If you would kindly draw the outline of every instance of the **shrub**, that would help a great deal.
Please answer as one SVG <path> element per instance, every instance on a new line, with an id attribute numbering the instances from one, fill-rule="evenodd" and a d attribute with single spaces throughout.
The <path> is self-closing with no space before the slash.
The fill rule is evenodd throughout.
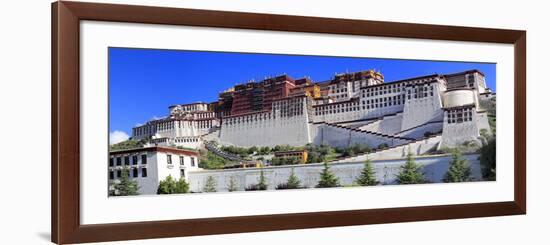
<path id="1" fill-rule="evenodd" d="M 227 188 L 229 192 L 232 192 L 237 191 L 237 185 L 235 179 L 234 175 L 233 177 L 232 175 L 229 180 L 229 182 Z"/>
<path id="2" fill-rule="evenodd" d="M 171 194 L 184 193 L 188 193 L 189 191 L 189 186 L 187 182 L 186 182 L 184 178 L 180 178 L 177 182 L 170 175 L 165 178 L 165 179 L 160 181 L 157 190 L 157 194 Z"/>

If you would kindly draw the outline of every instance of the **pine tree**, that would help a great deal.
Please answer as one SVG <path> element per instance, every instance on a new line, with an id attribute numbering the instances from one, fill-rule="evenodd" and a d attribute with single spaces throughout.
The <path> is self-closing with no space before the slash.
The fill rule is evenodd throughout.
<path id="1" fill-rule="evenodd" d="M 324 168 L 320 175 L 320 179 L 316 187 L 319 188 L 325 188 L 336 187 L 340 186 L 338 177 L 337 177 L 331 172 L 327 162 L 324 162 Z"/>
<path id="2" fill-rule="evenodd" d="M 229 180 L 228 187 L 227 187 L 229 192 L 232 192 L 237 191 L 237 186 L 236 181 L 234 177 L 235 176 L 231 176 Z"/>
<path id="3" fill-rule="evenodd" d="M 461 157 L 463 156 L 457 151 L 459 150 L 454 150 L 452 154 L 452 159 L 450 163 L 449 168 L 444 177 L 443 181 L 448 183 L 451 182 L 463 182 L 471 180 L 471 171 L 469 162 L 465 159 Z"/>
<path id="4" fill-rule="evenodd" d="M 115 195 L 120 196 L 138 195 L 139 193 L 138 194 L 139 187 L 137 181 L 130 180 L 129 177 L 129 169 L 125 167 L 122 171 L 122 173 L 120 181 L 114 185 L 115 193 Z"/>
<path id="5" fill-rule="evenodd" d="M 301 182 L 295 174 L 294 169 L 293 167 L 291 170 L 291 174 L 287 180 L 287 182 L 286 184 L 289 189 L 299 189 L 301 184 Z"/>
<path id="6" fill-rule="evenodd" d="M 264 175 L 263 168 L 260 173 L 259 182 L 257 186 L 259 190 L 267 190 L 267 186 L 268 188 L 266 181 L 267 183 L 267 180 L 265 176 Z"/>
<path id="7" fill-rule="evenodd" d="M 212 176 L 208 176 L 208 177 L 205 184 L 204 189 L 203 187 L 203 192 L 216 192 L 216 183 L 213 177 Z"/>
<path id="8" fill-rule="evenodd" d="M 411 152 L 410 151 L 407 155 L 406 163 L 400 167 L 401 169 L 397 176 L 397 182 L 401 184 L 414 184 L 425 183 L 426 181 L 423 173 L 421 170 L 421 166 L 420 166 L 415 162 Z"/>
<path id="9" fill-rule="evenodd" d="M 376 179 L 376 176 L 374 168 L 372 165 L 372 163 L 368 158 L 365 162 L 364 167 L 359 177 L 357 178 L 356 183 L 362 186 L 369 186 L 376 185 L 379 183 Z"/>

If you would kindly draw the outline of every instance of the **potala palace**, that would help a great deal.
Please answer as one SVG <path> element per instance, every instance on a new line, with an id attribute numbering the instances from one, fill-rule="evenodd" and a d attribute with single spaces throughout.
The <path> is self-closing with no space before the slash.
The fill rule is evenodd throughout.
<path id="1" fill-rule="evenodd" d="M 390 146 L 412 144 L 428 135 L 437 137 L 437 147 L 451 147 L 465 142 L 478 141 L 480 130 L 485 129 L 490 133 L 487 113 L 482 105 L 495 96 L 485 84 L 484 74 L 476 70 L 444 75 L 436 74 L 385 83 L 382 74 L 371 70 L 358 72 L 335 75 L 332 80 L 323 82 L 314 82 L 307 78 L 295 80 L 285 75 L 235 86 L 219 94 L 219 101 L 208 103 L 202 102 L 170 106 L 168 116 L 162 119 L 150 121 L 141 126 L 133 128 L 132 138 L 137 139 L 149 138 L 159 145 L 172 145 L 193 148 L 199 148 L 206 141 L 215 141 L 222 145 L 248 146 L 266 146 L 285 145 L 302 146 L 310 143 L 318 145 L 327 144 L 336 147 L 344 147 L 359 143 L 368 145 L 374 148 L 382 144 Z"/>
<path id="2" fill-rule="evenodd" d="M 347 147 L 358 144 L 367 145 L 374 150 L 383 144 L 385 148 L 368 154 L 369 159 L 384 161 L 402 158 L 409 152 L 417 156 L 445 147 L 453 147 L 463 144 L 481 144 L 481 132 L 491 133 L 488 117 L 487 106 L 496 96 L 486 84 L 484 74 L 476 69 L 452 74 L 436 74 L 385 83 L 382 73 L 372 70 L 338 74 L 328 81 L 316 82 L 308 78 L 294 79 L 285 75 L 265 79 L 259 82 L 250 82 L 234 86 L 220 93 L 217 101 L 208 103 L 202 102 L 169 106 L 167 116 L 161 119 L 152 120 L 132 129 L 132 139 L 147 139 L 151 144 L 147 151 L 170 152 L 166 147 L 175 146 L 198 149 L 232 145 L 241 147 L 286 145 L 301 146 L 308 144 L 319 145 L 323 144 L 338 148 Z M 176 175 L 189 178 L 188 170 L 197 177 L 188 179 L 193 188 L 202 184 L 209 171 L 199 171 L 195 163 L 196 153 L 181 150 L 182 172 Z M 363 161 L 367 154 L 332 161 L 344 164 Z M 235 170 L 212 170 L 213 172 L 226 171 L 222 177 Z M 130 154 L 125 152 L 111 152 L 112 157 L 121 154 Z M 240 181 L 244 182 L 251 178 L 243 175 Z M 225 185 L 225 180 L 220 180 L 220 186 Z M 272 175 L 273 182 L 280 177 Z"/>

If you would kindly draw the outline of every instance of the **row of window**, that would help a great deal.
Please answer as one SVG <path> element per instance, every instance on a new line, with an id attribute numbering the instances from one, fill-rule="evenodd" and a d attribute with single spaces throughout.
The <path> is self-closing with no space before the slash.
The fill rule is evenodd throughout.
<path id="1" fill-rule="evenodd" d="M 474 74 L 469 74 L 467 77 L 468 83 L 468 87 L 473 88 L 475 83 Z"/>
<path id="2" fill-rule="evenodd" d="M 133 130 L 134 135 L 148 135 L 155 131 L 165 131 L 174 129 L 176 126 L 179 127 L 184 127 L 184 123 L 180 121 L 175 121 L 177 122 L 165 122 L 154 125 L 148 126 L 138 127 Z M 187 126 L 201 128 L 210 128 L 214 125 L 213 120 L 205 120 L 201 121 L 195 122 L 190 125 L 185 125 Z"/>
<path id="3" fill-rule="evenodd" d="M 176 137 L 175 142 L 180 143 L 185 143 L 198 142 L 199 140 L 199 138 L 177 138 Z"/>
<path id="4" fill-rule="evenodd" d="M 147 178 L 147 168 L 133 168 L 129 170 L 129 176 L 127 177 L 134 178 L 138 178 L 140 175 L 140 171 L 141 173 L 141 177 L 145 178 L 146 176 Z M 115 175 L 116 173 L 116 178 L 121 178 L 123 173 L 123 170 L 121 169 L 117 169 L 119 170 L 110 170 L 109 173 L 109 179 L 115 179 Z"/>
<path id="5" fill-rule="evenodd" d="M 131 162 L 132 165 L 137 165 L 138 163 L 138 155 L 128 155 L 126 156 L 111 157 L 109 160 L 109 166 L 117 166 L 121 166 L 124 161 L 124 165 L 130 165 Z M 141 164 L 143 165 L 147 164 L 147 156 L 146 154 L 142 154 L 141 157 Z M 132 161 L 130 162 L 130 158 Z"/>
<path id="6" fill-rule="evenodd" d="M 230 125 L 232 124 L 244 122 L 251 122 L 253 121 L 271 119 L 272 117 L 272 113 L 261 113 L 263 114 L 258 114 L 245 116 L 229 118 L 225 119 L 225 123 Z"/>
<path id="7" fill-rule="evenodd" d="M 474 120 L 473 119 L 473 108 L 463 108 L 459 109 L 451 110 L 447 111 L 447 123 L 460 123 L 470 121 Z"/>
<path id="8" fill-rule="evenodd" d="M 167 163 L 168 165 L 172 165 L 172 155 L 167 155 Z M 184 165 L 184 158 L 186 157 L 182 156 L 179 156 L 179 163 L 180 165 Z M 195 159 L 194 157 L 190 157 L 191 161 L 191 167 L 195 167 Z"/>

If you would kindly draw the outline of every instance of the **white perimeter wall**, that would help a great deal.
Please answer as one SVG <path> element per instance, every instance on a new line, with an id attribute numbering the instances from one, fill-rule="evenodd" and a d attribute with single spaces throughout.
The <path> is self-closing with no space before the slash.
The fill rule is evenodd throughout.
<path id="1" fill-rule="evenodd" d="M 319 174 L 324 168 L 323 164 L 305 164 L 303 165 L 282 166 L 248 169 L 212 170 L 208 170 L 193 172 L 189 172 L 189 178 L 190 190 L 194 192 L 201 192 L 205 184 L 208 177 L 212 176 L 216 182 L 217 191 L 227 191 L 227 187 L 231 177 L 235 180 L 238 190 L 242 191 L 250 185 L 257 184 L 262 170 L 267 179 L 268 189 L 273 190 L 278 185 L 286 182 L 293 168 L 296 175 L 301 181 L 303 186 L 309 187 L 313 187 L 319 182 Z M 439 156 L 437 157 L 420 157 L 416 159 L 417 163 L 423 166 L 423 171 L 427 179 L 432 182 L 440 182 L 447 171 L 451 156 Z M 377 178 L 381 183 L 388 184 L 395 184 L 395 176 L 399 171 L 399 167 L 405 163 L 405 159 L 399 159 L 395 160 L 387 160 L 373 161 Z M 351 185 L 359 175 L 364 165 L 363 161 L 334 164 L 329 165 L 331 170 L 340 180 L 340 185 Z M 471 163 L 472 177 L 477 180 L 481 180 L 481 171 L 477 154 L 463 156 Z"/>

